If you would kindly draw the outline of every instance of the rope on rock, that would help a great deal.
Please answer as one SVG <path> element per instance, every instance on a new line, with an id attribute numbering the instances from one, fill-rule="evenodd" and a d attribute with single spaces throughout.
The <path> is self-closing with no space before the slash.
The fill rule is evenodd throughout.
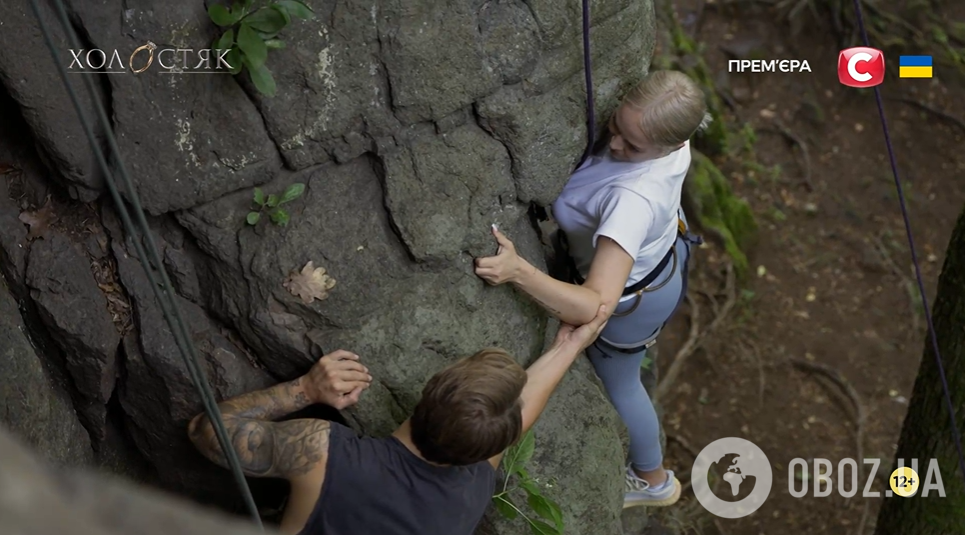
<path id="1" fill-rule="evenodd" d="M 192 380 L 202 399 L 207 416 L 213 424 L 219 442 L 254 522 L 263 529 L 259 513 L 241 467 L 237 454 L 231 444 L 215 399 L 206 376 L 199 367 L 197 351 L 192 342 L 183 317 L 175 300 L 176 294 L 166 271 L 134 186 L 124 164 L 107 115 L 90 78 L 82 76 L 116 163 L 136 216 L 142 239 L 137 238 L 138 233 L 117 188 L 111 171 L 77 95 L 68 77 L 68 73 L 60 58 L 48 27 L 41 13 L 37 0 L 31 0 L 31 6 L 61 79 L 79 117 L 81 123 L 107 184 L 127 234 L 134 246 L 138 257 L 173 335 Z M 54 4 L 63 30 L 73 48 L 79 49 L 83 48 L 69 20 L 61 0 L 54 0 Z M 151 266 L 155 267 L 160 277 L 159 282 Z M 142 240 L 147 242 L 146 252 Z"/>
<path id="2" fill-rule="evenodd" d="M 917 254 L 905 199 L 897 168 L 896 159 L 888 128 L 879 87 L 873 87 L 876 100 L 879 118 L 881 122 L 903 219 L 912 260 L 923 305 L 929 336 L 941 379 L 945 399 L 949 414 L 953 437 L 957 449 L 959 466 L 963 478 L 965 478 L 965 454 L 963 450 L 960 433 L 957 425 L 954 407 L 951 397 L 931 313 L 927 299 L 925 287 Z M 862 16 L 860 0 L 853 0 L 856 18 L 865 47 L 871 47 Z"/>
<path id="3" fill-rule="evenodd" d="M 594 95 L 592 76 L 592 69 L 590 43 L 590 11 L 589 0 L 582 0 L 582 24 L 584 64 L 586 91 L 587 131 L 587 146 L 578 167 L 589 157 L 593 150 L 595 142 L 595 131 L 596 127 Z"/>

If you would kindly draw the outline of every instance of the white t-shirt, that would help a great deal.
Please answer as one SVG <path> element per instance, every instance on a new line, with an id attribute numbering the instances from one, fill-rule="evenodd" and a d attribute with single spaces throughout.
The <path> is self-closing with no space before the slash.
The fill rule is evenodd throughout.
<path id="1" fill-rule="evenodd" d="M 572 175 L 558 198 L 552 205 L 552 214 L 560 228 L 565 232 L 577 269 L 585 279 L 588 275 L 598 238 L 605 235 L 619 244 L 635 261 L 625 287 L 640 281 L 655 268 L 676 240 L 678 229 L 678 213 L 684 181 L 691 162 L 690 141 L 684 147 L 662 158 L 640 163 L 623 162 L 612 159 L 608 154 L 591 157 Z"/>

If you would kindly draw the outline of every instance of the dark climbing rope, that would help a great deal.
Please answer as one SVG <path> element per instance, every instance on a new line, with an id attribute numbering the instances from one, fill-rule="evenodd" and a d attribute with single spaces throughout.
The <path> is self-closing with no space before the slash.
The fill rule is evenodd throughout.
<path id="1" fill-rule="evenodd" d="M 965 454 L 963 450 L 960 434 L 956 420 L 954 406 L 952 401 L 934 326 L 918 259 L 909 217 L 902 186 L 899 177 L 895 155 L 888 128 L 879 87 L 875 85 L 874 90 L 880 122 L 883 126 L 883 131 L 905 227 L 912 260 L 923 305 L 928 331 L 942 384 L 945 399 L 949 414 L 953 437 L 957 449 L 959 465 L 963 478 L 965 478 Z M 860 0 L 853 0 L 856 17 L 865 47 L 871 47 L 864 23 L 860 4 Z"/>
<path id="2" fill-rule="evenodd" d="M 138 257 L 174 337 L 192 380 L 201 395 L 206 413 L 213 425 L 219 442 L 245 501 L 255 523 L 261 528 L 262 524 L 258 510 L 244 475 L 236 452 L 231 444 L 215 399 L 207 380 L 198 363 L 198 356 L 175 298 L 175 292 L 161 260 L 159 252 L 133 184 L 124 164 L 107 115 L 91 80 L 87 77 L 82 77 L 102 126 L 110 148 L 116 160 L 118 169 L 133 206 L 143 239 L 147 241 L 148 246 L 146 251 L 117 188 L 114 178 L 67 73 L 36 0 L 31 0 L 31 6 L 61 79 L 78 115 L 117 208 L 126 232 L 134 246 Z M 74 48 L 83 48 L 70 22 L 61 0 L 54 1 L 63 30 Z M 158 281 L 150 265 L 155 267 L 162 278 Z"/>
<path id="3" fill-rule="evenodd" d="M 589 157 L 593 150 L 595 142 L 595 128 L 596 130 L 594 95 L 592 77 L 592 70 L 590 44 L 590 11 L 589 0 L 582 0 L 582 24 L 584 64 L 586 91 L 587 127 L 587 146 L 583 156 L 578 167 Z"/>

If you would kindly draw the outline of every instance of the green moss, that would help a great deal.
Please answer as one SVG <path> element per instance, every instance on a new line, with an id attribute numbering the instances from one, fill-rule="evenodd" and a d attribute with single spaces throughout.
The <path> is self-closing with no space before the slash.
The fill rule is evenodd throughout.
<path id="1" fill-rule="evenodd" d="M 747 272 L 748 264 L 745 250 L 756 240 L 758 227 L 751 209 L 746 201 L 736 196 L 726 178 L 712 161 L 705 154 L 693 149 L 693 161 L 686 185 L 688 193 L 694 204 L 699 225 L 720 235 L 724 241 L 725 251 L 732 257 L 738 276 Z"/>
<path id="2" fill-rule="evenodd" d="M 702 56 L 700 46 L 686 34 L 674 17 L 671 33 L 676 58 L 685 58 L 693 65 L 685 65 L 678 59 L 676 68 L 686 73 L 699 84 L 704 91 L 708 104 L 708 110 L 713 120 L 706 130 L 697 134 L 695 141 L 706 154 L 713 156 L 728 153 L 728 132 L 722 109 L 722 103 L 716 91 L 712 72 Z"/>

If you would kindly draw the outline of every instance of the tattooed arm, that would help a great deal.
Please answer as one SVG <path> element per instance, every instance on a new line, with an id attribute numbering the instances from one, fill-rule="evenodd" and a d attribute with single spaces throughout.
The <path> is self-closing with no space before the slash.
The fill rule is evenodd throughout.
<path id="1" fill-rule="evenodd" d="M 329 422 L 315 419 L 302 419 L 280 422 L 272 421 L 316 403 L 324 403 L 342 409 L 356 402 L 363 390 L 369 386 L 371 379 L 367 369 L 358 362 L 358 356 L 342 350 L 323 356 L 306 376 L 263 390 L 250 393 L 224 401 L 219 406 L 229 439 L 239 458 L 244 473 L 249 476 L 283 478 L 293 481 L 319 468 L 323 470 L 328 448 Z M 201 453 L 222 467 L 229 467 L 212 424 L 205 413 L 195 416 L 189 426 L 189 436 Z"/>
<path id="2" fill-rule="evenodd" d="M 292 381 L 224 401 L 219 406 L 231 446 L 237 451 L 243 472 L 248 476 L 284 478 L 291 482 L 291 490 L 280 528 L 281 532 L 295 534 L 303 529 L 317 502 L 325 476 L 330 425 L 329 421 L 314 419 L 302 419 L 280 422 L 272 421 L 315 403 L 325 403 L 340 410 L 357 402 L 362 391 L 370 385 L 372 378 L 365 367 L 358 362 L 359 356 L 340 350 L 322 357 L 305 376 Z M 198 449 L 209 459 L 223 467 L 228 465 L 214 429 L 206 414 L 202 413 L 194 418 L 189 425 L 189 436 Z"/>

